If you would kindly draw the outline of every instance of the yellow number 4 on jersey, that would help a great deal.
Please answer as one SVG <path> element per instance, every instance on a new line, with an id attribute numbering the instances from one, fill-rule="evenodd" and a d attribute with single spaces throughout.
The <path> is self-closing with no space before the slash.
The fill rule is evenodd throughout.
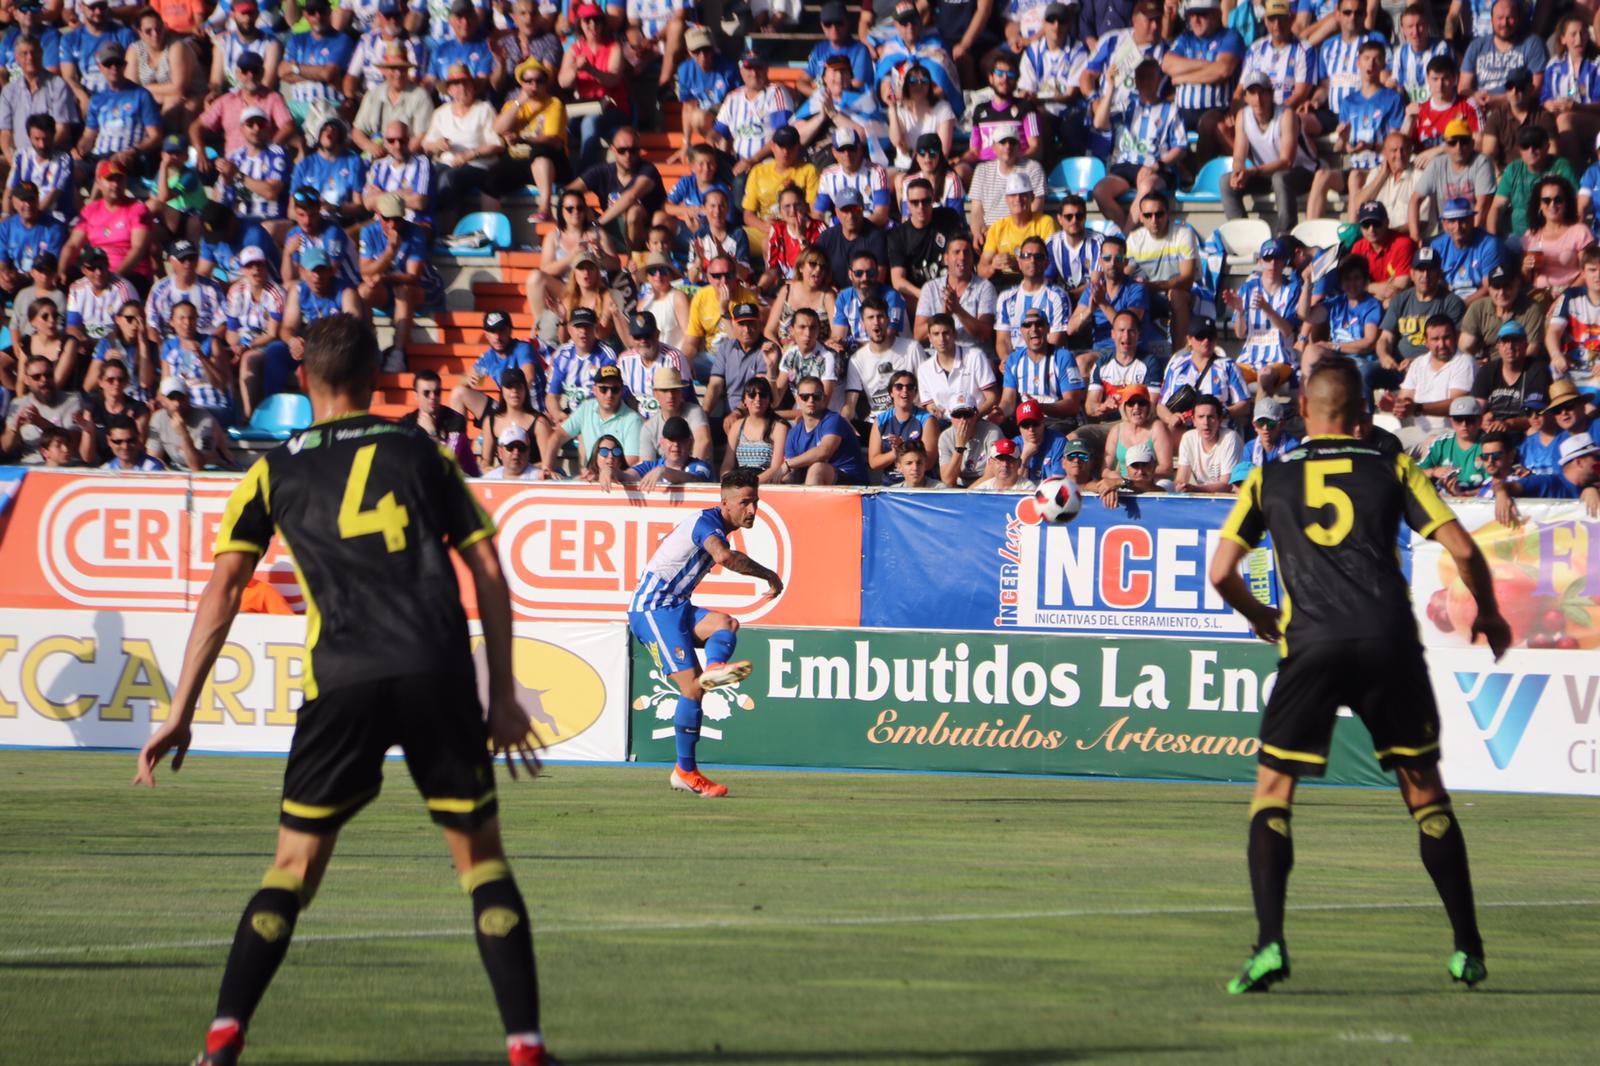
<path id="1" fill-rule="evenodd" d="M 338 526 L 341 537 L 347 539 L 378 533 L 384 537 L 386 548 L 391 553 L 404 550 L 407 542 L 405 530 L 410 521 L 407 507 L 398 504 L 392 491 L 384 495 L 373 508 L 364 510 L 362 506 L 377 444 L 362 446 L 356 453 L 344 491 L 338 515 Z"/>

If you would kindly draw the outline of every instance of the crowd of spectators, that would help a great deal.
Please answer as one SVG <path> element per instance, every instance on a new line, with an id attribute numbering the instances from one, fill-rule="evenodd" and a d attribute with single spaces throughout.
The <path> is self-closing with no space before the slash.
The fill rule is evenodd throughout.
<path id="1" fill-rule="evenodd" d="M 523 288 L 529 327 L 498 310 L 483 317 L 484 355 L 457 381 L 418 367 L 410 415 L 476 474 L 667 486 L 750 465 L 770 482 L 1010 489 L 1065 475 L 1113 504 L 1125 491 L 1223 492 L 1297 443 L 1294 393 L 1307 360 L 1353 358 L 1371 393 L 1374 433 L 1412 452 L 1448 493 L 1575 495 L 1596 476 L 1585 446 L 1600 333 L 1600 260 L 1592 201 L 1600 183 L 1600 73 L 1593 36 L 1600 9 L 1506 0 L 1398 7 L 1373 0 L 827 1 L 817 19 L 789 0 L 563 0 L 235 0 L 162 3 L 155 10 L 102 0 L 0 0 L 1 293 L 12 303 L 0 374 L 8 409 L 1 449 L 20 461 L 198 469 L 232 464 L 226 433 L 275 393 L 295 390 L 303 327 L 331 312 L 391 317 L 387 372 L 406 370 L 417 316 L 443 308 L 436 248 L 447 253 L 455 221 L 480 206 L 528 203 L 541 253 Z M 1212 236 L 1184 217 L 1178 191 L 1195 189 L 1228 219 L 1255 212 L 1272 226 L 1246 280 L 1206 268 Z M 774 32 L 821 29 L 803 70 L 773 68 Z M 1063 194 L 1054 173 L 1063 159 L 1104 162 L 1092 187 Z M 1301 240 L 1297 222 L 1336 218 L 1335 238 Z"/>

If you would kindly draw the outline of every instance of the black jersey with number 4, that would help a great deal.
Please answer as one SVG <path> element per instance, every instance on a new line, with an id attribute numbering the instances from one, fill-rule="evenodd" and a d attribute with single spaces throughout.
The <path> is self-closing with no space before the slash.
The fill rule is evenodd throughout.
<path id="1" fill-rule="evenodd" d="M 456 461 L 422 432 L 363 413 L 315 424 L 257 461 L 230 496 L 214 551 L 264 554 L 276 529 L 294 558 L 307 607 L 307 699 L 352 683 L 433 671 L 468 673 L 472 670 L 465 615 L 449 547 L 462 549 L 494 533 L 493 522 L 470 494 Z"/>
<path id="2" fill-rule="evenodd" d="M 1305 641 L 1388 640 L 1417 643 L 1418 637 L 1407 584 L 1396 550 L 1401 521 L 1424 537 L 1455 517 L 1417 466 L 1407 455 L 1385 457 L 1375 446 L 1350 437 L 1312 437 L 1277 461 L 1255 469 L 1240 488 L 1238 500 L 1221 531 L 1223 536 L 1251 549 L 1270 533 L 1282 587 L 1285 651 L 1301 646 Z"/>

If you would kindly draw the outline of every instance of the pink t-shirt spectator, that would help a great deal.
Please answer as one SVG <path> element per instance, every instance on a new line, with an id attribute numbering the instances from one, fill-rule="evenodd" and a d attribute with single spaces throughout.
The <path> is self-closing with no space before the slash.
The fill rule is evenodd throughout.
<path id="1" fill-rule="evenodd" d="M 292 117 L 281 95 L 270 91 L 258 96 L 247 96 L 239 89 L 214 99 L 201 116 L 202 128 L 214 132 L 220 130 L 224 137 L 224 156 L 244 146 L 240 116 L 248 107 L 260 108 L 266 113 L 270 129 L 269 136 L 275 137 L 278 131 L 292 122 Z"/>
<path id="2" fill-rule="evenodd" d="M 88 245 L 105 250 L 111 270 L 116 271 L 130 250 L 135 232 L 149 227 L 148 211 L 142 202 L 130 201 L 120 206 L 114 206 L 104 200 L 92 200 L 83 207 L 75 229 L 84 232 Z M 148 277 L 154 273 L 149 257 L 143 257 L 129 273 Z"/>
<path id="3" fill-rule="evenodd" d="M 1524 240 L 1523 248 L 1525 253 L 1538 253 L 1541 257 L 1540 265 L 1535 277 L 1535 286 L 1558 295 L 1576 283 L 1580 272 L 1579 257 L 1583 249 L 1596 241 L 1589 228 L 1582 224 L 1572 224 L 1558 238 L 1545 238 L 1538 232 L 1531 232 Z"/>

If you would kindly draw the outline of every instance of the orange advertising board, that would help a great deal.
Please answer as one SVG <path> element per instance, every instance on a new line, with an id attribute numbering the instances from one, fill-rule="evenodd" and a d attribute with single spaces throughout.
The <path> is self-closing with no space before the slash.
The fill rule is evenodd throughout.
<path id="1" fill-rule="evenodd" d="M 30 471 L 23 481 L 0 532 L 0 571 L 8 575 L 0 605 L 19 608 L 191 611 L 211 572 L 211 548 L 234 478 L 217 476 L 123 475 Z M 501 531 L 497 540 L 517 619 L 532 621 L 623 621 L 638 572 L 655 547 L 677 523 L 718 500 L 716 488 L 645 494 L 580 485 L 526 485 L 474 481 L 472 488 Z M 853 626 L 859 624 L 861 504 L 856 494 L 794 489 L 767 489 L 754 528 L 731 533 L 729 542 L 778 572 L 786 588 L 776 600 L 764 600 L 765 583 L 715 569 L 699 587 L 695 603 L 728 612 L 745 621 L 788 626 Z M 297 607 L 302 603 L 290 555 L 276 541 L 258 571 Z"/>

